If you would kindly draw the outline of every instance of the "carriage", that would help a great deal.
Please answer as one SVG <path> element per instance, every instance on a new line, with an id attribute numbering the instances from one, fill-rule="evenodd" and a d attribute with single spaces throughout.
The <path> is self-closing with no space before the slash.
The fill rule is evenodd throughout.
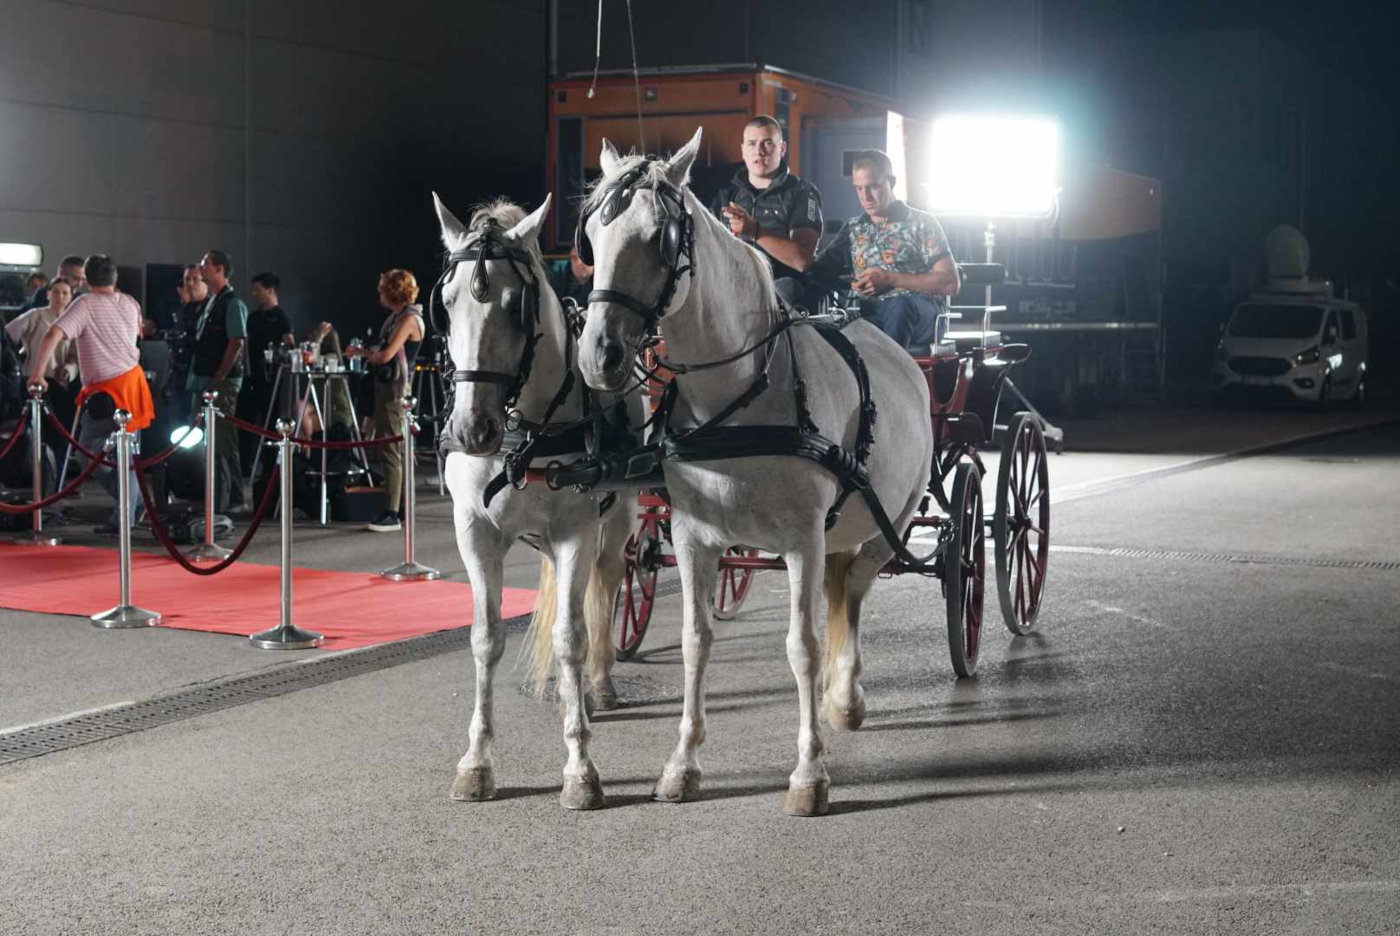
<path id="1" fill-rule="evenodd" d="M 1041 607 L 1049 549 L 1050 508 L 1047 453 L 1043 421 L 1032 411 L 1017 411 L 999 424 L 1001 397 L 1010 368 L 1030 355 L 1028 345 L 1003 343 L 1000 334 L 991 329 L 991 315 L 1002 306 L 957 306 L 942 315 L 930 355 L 914 357 L 929 384 L 934 453 L 928 492 L 904 537 L 906 547 L 936 543 L 932 563 L 916 565 L 896 555 L 884 568 L 882 575 L 922 573 L 940 578 L 947 608 L 947 633 L 952 666 L 959 677 L 973 676 L 980 653 L 982 637 L 986 531 L 991 529 L 997 593 L 1004 623 L 1014 636 L 1033 630 Z M 657 600 L 660 570 L 678 564 L 669 549 L 670 507 L 663 489 L 646 489 L 637 498 L 637 527 L 626 544 L 624 577 L 614 604 L 613 628 L 617 660 L 630 660 L 640 650 Z M 714 617 L 725 621 L 734 618 L 745 601 L 757 571 L 784 569 L 783 559 L 738 544 L 725 551 L 712 601 Z M 1004 267 L 990 263 L 960 265 L 964 286 L 992 286 L 1004 281 Z M 982 479 L 987 471 L 980 453 L 994 445 L 999 451 L 993 511 L 983 510 Z"/>

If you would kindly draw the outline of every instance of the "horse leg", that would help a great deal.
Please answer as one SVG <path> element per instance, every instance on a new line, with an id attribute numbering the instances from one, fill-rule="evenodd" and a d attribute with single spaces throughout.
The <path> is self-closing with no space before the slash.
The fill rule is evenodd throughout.
<path id="1" fill-rule="evenodd" d="M 564 769 L 564 782 L 560 802 L 567 809 L 595 809 L 604 806 L 604 796 L 598 772 L 588 753 L 588 745 L 591 735 L 585 703 L 582 677 L 588 638 L 581 611 L 587 582 L 593 566 L 597 548 L 596 531 L 590 528 L 555 548 L 557 607 L 553 633 L 554 652 L 558 677 L 558 695 L 564 707 L 564 738 L 569 757 Z"/>
<path id="2" fill-rule="evenodd" d="M 597 709 L 605 711 L 618 708 L 618 697 L 611 675 L 616 656 L 612 636 L 613 613 L 618 589 L 625 573 L 624 548 L 632 527 L 632 513 L 615 504 L 599 528 L 599 548 L 588 583 L 584 605 L 585 622 L 588 630 L 588 676 Z"/>
<path id="3" fill-rule="evenodd" d="M 494 741 L 493 686 L 495 669 L 504 651 L 505 635 L 500 615 L 502 595 L 504 550 L 496 537 L 483 534 L 473 535 L 470 527 L 466 533 L 459 532 L 459 545 L 472 587 L 474 607 L 471 641 L 476 672 L 475 707 L 470 725 L 468 751 L 460 761 L 450 795 L 455 801 L 478 801 L 493 799 L 496 794 L 492 749 Z"/>
<path id="4" fill-rule="evenodd" d="M 797 683 L 799 708 L 798 764 L 791 776 L 783 808 L 787 814 L 801 816 L 824 815 L 828 810 L 830 778 L 821 759 L 824 747 L 820 736 L 817 703 L 817 681 L 819 673 L 819 646 L 816 634 L 816 624 L 822 588 L 825 559 L 823 533 L 817 526 L 806 541 L 797 549 L 785 555 L 790 583 L 790 625 L 787 640 L 787 654 Z"/>
<path id="5" fill-rule="evenodd" d="M 862 604 L 877 576 L 893 553 L 883 539 L 866 542 L 853 559 L 841 564 L 838 574 L 844 572 L 844 580 L 838 585 L 829 584 L 828 593 L 833 596 L 839 589 L 842 601 L 833 600 L 828 618 L 828 635 L 824 709 L 827 720 L 835 729 L 854 731 L 860 727 L 865 716 L 865 699 L 858 679 L 862 671 L 859 630 Z M 828 556 L 829 573 L 833 564 L 834 556 Z M 844 639 L 841 633 L 844 622 Z"/>
<path id="6" fill-rule="evenodd" d="M 679 741 L 653 791 L 653 799 L 669 802 L 684 802 L 698 797 L 702 775 L 697 753 L 706 736 L 704 701 L 704 676 L 713 639 L 710 616 L 710 599 L 714 589 L 721 549 L 687 539 L 682 519 L 673 516 L 673 540 L 682 583 L 684 603 L 682 645 L 685 677 L 683 710 L 679 730 Z"/>

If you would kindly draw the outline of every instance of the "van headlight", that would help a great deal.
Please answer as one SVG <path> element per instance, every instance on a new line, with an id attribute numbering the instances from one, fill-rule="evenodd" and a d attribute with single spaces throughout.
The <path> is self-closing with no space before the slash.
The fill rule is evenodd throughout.
<path id="1" fill-rule="evenodd" d="M 1293 357 L 1293 362 L 1297 365 L 1306 365 L 1315 364 L 1319 361 L 1320 355 L 1318 346 L 1313 346 Z"/>

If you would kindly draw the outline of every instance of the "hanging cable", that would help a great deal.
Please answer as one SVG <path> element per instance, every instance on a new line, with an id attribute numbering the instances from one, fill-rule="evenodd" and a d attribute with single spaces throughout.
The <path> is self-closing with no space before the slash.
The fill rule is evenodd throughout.
<path id="1" fill-rule="evenodd" d="M 603 0 L 598 0 L 598 10 L 595 52 L 595 65 L 592 82 L 586 96 L 590 100 L 595 97 L 598 73 L 601 57 L 602 16 L 603 12 Z"/>
<path id="2" fill-rule="evenodd" d="M 642 99 L 639 80 L 639 74 L 633 25 L 631 0 L 626 2 L 631 49 L 638 124 L 638 152 L 647 153 L 644 136 L 642 108 Z"/>

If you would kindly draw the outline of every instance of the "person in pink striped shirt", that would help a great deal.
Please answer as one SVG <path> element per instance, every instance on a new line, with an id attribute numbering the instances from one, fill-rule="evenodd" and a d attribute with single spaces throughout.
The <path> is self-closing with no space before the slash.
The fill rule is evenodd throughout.
<path id="1" fill-rule="evenodd" d="M 113 429 L 112 416 L 117 408 L 126 409 L 135 416 L 129 428 L 136 431 L 149 424 L 153 411 L 149 390 L 139 366 L 139 351 L 136 343 L 142 329 L 142 313 L 135 299 L 116 290 L 116 265 L 108 256 L 96 255 L 88 257 L 83 267 L 90 292 L 75 299 L 50 327 L 30 365 L 29 382 L 41 382 L 57 345 L 66 338 L 76 343 L 84 391 L 78 400 L 87 402 L 80 425 L 79 442 L 89 450 L 99 450 Z M 103 467 L 95 473 L 116 500 L 119 481 L 115 470 Z M 109 520 L 94 530 L 101 535 L 116 535 L 120 515 L 116 506 Z M 141 503 L 138 495 L 129 506 L 131 524 L 135 526 Z M 137 490 L 133 471 L 130 490 Z"/>

